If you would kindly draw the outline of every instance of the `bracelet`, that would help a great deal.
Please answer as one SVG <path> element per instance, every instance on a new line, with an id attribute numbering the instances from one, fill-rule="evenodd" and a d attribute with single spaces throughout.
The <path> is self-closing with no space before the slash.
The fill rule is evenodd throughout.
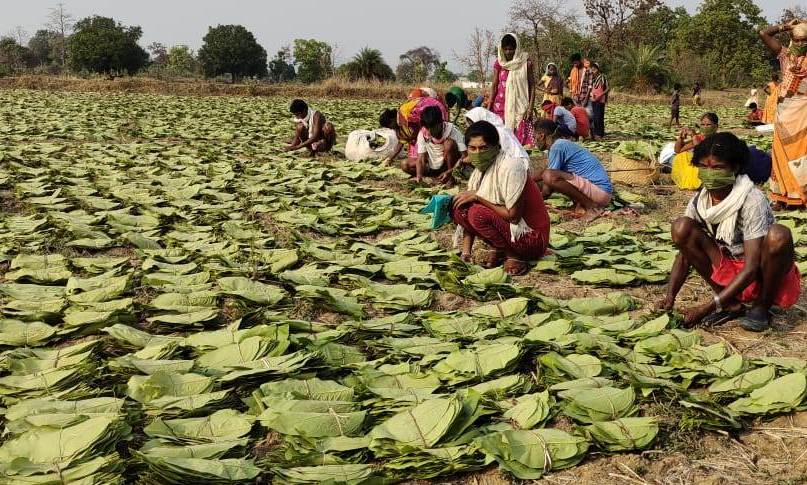
<path id="1" fill-rule="evenodd" d="M 722 312 L 723 311 L 719 296 L 719 295 L 715 294 L 713 298 L 714 298 L 715 307 L 716 307 L 715 311 L 718 313 Z"/>

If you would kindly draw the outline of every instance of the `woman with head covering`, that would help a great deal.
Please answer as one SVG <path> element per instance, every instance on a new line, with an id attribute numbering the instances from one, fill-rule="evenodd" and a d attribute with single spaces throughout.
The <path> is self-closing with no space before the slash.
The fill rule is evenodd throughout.
<path id="1" fill-rule="evenodd" d="M 511 157 L 501 149 L 499 132 L 494 125 L 486 121 L 480 121 L 470 125 L 465 134 L 465 140 L 468 150 L 468 160 L 475 169 L 468 182 L 468 190 L 460 193 L 453 198 L 451 216 L 458 225 L 454 243 L 461 243 L 461 255 L 464 260 L 471 261 L 472 248 L 476 238 L 480 238 L 494 249 L 484 266 L 494 267 L 504 263 L 504 270 L 511 275 L 525 274 L 529 269 L 527 262 L 541 258 L 547 250 L 550 225 L 549 217 L 540 191 L 522 160 Z"/>
<path id="2" fill-rule="evenodd" d="M 534 87 L 533 65 L 527 53 L 522 51 L 517 36 L 509 32 L 501 38 L 498 48 L 498 57 L 494 64 L 492 89 L 490 99 L 486 107 L 501 118 L 506 126 L 512 130 L 523 145 L 531 145 L 533 140 L 532 131 L 532 115 L 534 107 L 535 85 Z"/>
<path id="3" fill-rule="evenodd" d="M 563 97 L 563 82 L 559 74 L 557 65 L 553 63 L 549 63 L 546 68 L 545 74 L 540 81 L 540 85 L 538 89 L 544 93 L 542 102 L 549 101 L 555 105 L 560 105 Z M 551 116 L 544 116 L 548 118 Z"/>
<path id="4" fill-rule="evenodd" d="M 750 90 L 750 95 L 747 99 L 744 106 L 745 108 L 749 108 L 750 107 L 752 103 L 758 106 L 759 106 L 758 91 L 755 87 Z"/>
<path id="5" fill-rule="evenodd" d="M 487 121 L 495 126 L 499 134 L 499 142 L 502 153 L 512 158 L 521 159 L 529 166 L 529 155 L 523 147 L 511 129 L 506 127 L 498 116 L 483 107 L 470 109 L 466 114 L 467 122 L 468 126 L 480 121 Z"/>
<path id="6" fill-rule="evenodd" d="M 760 36 L 765 44 L 779 59 L 782 75 L 778 96 L 781 100 L 776 109 L 772 154 L 771 198 L 777 202 L 788 205 L 803 206 L 807 205 L 807 174 L 804 170 L 794 173 L 792 166 L 804 166 L 807 155 L 807 91 L 807 18 L 793 21 L 785 25 L 774 25 L 760 31 Z M 787 31 L 790 35 L 790 43 L 788 47 L 783 47 L 775 35 Z"/>
<path id="7" fill-rule="evenodd" d="M 679 251 L 672 268 L 666 297 L 659 304 L 660 308 L 669 311 L 673 309 L 677 295 L 693 269 L 702 277 L 714 293 L 704 304 L 682 310 L 685 326 L 692 326 L 702 321 L 706 325 L 716 325 L 740 316 L 740 326 L 747 330 L 762 331 L 770 327 L 770 310 L 772 306 L 787 307 L 798 302 L 801 286 L 799 271 L 794 262 L 793 236 L 787 227 L 776 222 L 768 200 L 745 173 L 750 155 L 748 146 L 731 133 L 724 132 L 709 136 L 695 148 L 693 163 L 699 168 L 703 186 L 687 205 L 684 215 L 672 224 L 671 237 Z M 744 310 L 743 303 L 749 304 L 749 310 Z"/>

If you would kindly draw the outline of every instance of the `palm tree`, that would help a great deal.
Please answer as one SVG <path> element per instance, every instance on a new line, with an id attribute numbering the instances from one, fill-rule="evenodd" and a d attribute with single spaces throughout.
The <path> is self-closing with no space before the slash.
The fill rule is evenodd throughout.
<path id="1" fill-rule="evenodd" d="M 613 77 L 617 84 L 640 91 L 658 91 L 663 87 L 670 75 L 670 69 L 665 59 L 665 55 L 660 46 L 653 46 L 641 44 L 627 46 L 617 55 Z"/>
<path id="2" fill-rule="evenodd" d="M 379 50 L 365 47 L 348 62 L 345 67 L 348 75 L 351 80 L 356 80 L 360 79 L 385 81 L 394 79 L 394 73 L 384 60 L 382 54 Z"/>

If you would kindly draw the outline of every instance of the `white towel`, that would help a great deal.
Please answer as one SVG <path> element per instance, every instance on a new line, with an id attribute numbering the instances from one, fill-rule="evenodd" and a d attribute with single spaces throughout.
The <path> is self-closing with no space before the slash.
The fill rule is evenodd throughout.
<path id="1" fill-rule="evenodd" d="M 707 190 L 702 190 L 699 194 L 696 204 L 698 214 L 710 225 L 717 225 L 716 239 L 732 245 L 738 215 L 743 206 L 750 191 L 754 188 L 754 184 L 747 175 L 741 175 L 736 178 L 731 192 L 726 198 L 716 205 L 712 205 L 712 199 Z"/>
<path id="2" fill-rule="evenodd" d="M 507 127 L 515 131 L 529 108 L 529 97 L 528 66 L 529 57 L 528 53 L 522 51 L 517 35 L 511 33 L 504 36 L 511 35 L 516 41 L 516 50 L 513 58 L 509 61 L 505 60 L 501 46 L 501 41 L 499 42 L 498 53 L 498 61 L 501 67 L 509 71 L 508 77 L 506 82 L 504 123 Z"/>

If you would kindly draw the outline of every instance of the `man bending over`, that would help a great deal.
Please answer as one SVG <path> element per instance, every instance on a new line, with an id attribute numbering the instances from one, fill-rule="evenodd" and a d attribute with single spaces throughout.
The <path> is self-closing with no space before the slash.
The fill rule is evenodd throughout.
<path id="1" fill-rule="evenodd" d="M 307 148 L 311 155 L 315 156 L 329 152 L 336 142 L 336 133 L 333 124 L 327 121 L 324 115 L 320 112 L 309 107 L 306 102 L 300 99 L 294 99 L 290 106 L 290 111 L 294 117 L 295 126 L 295 135 L 290 144 L 285 147 L 284 151 L 295 151 L 303 148 Z"/>

